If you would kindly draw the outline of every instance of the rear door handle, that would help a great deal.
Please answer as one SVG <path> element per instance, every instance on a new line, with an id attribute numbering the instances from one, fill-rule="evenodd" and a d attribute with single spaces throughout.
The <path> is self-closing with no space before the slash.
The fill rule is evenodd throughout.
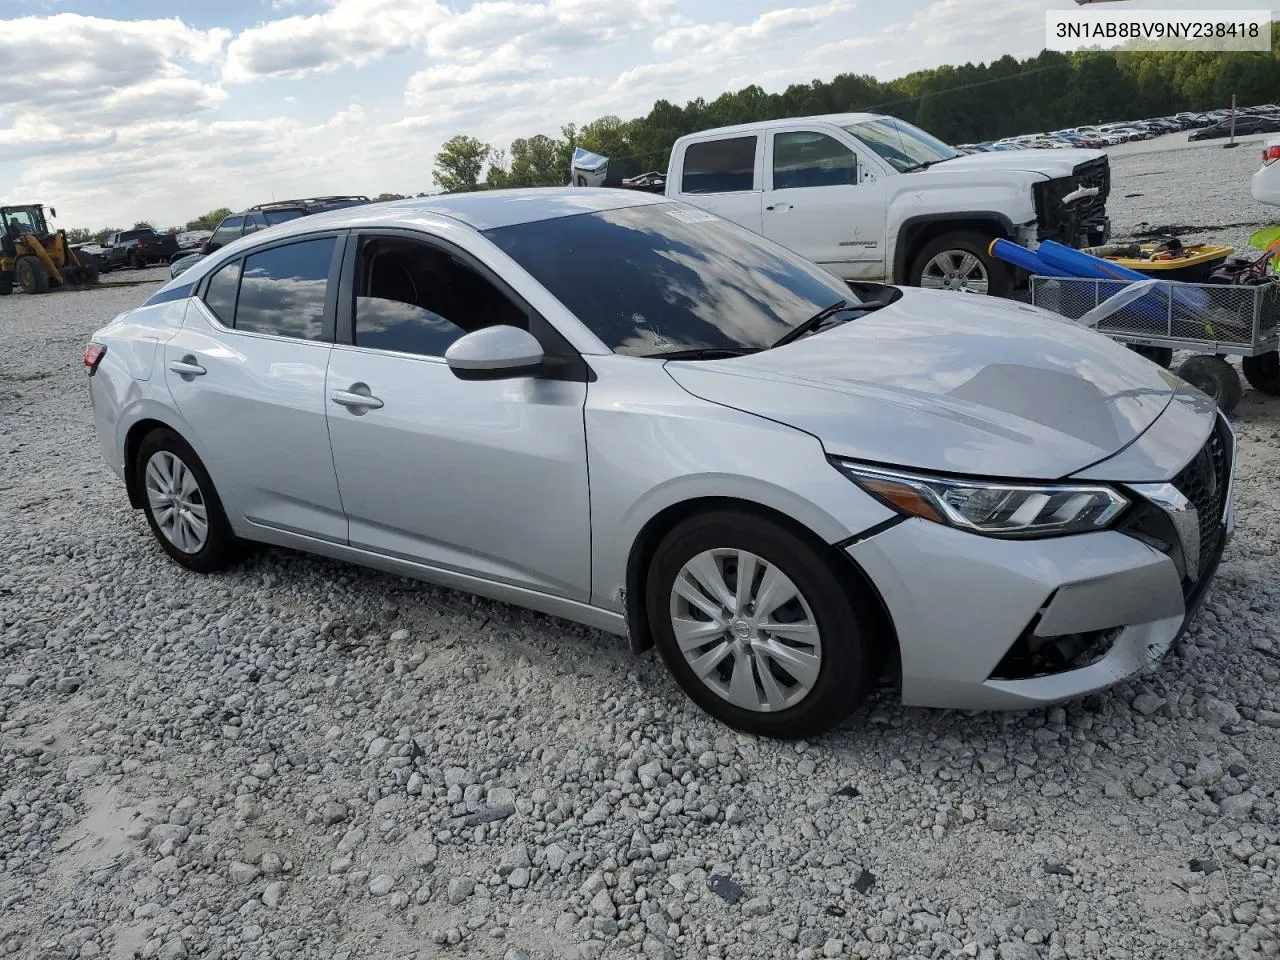
<path id="1" fill-rule="evenodd" d="M 206 368 L 196 362 L 194 357 L 188 356 L 178 361 L 171 361 L 168 366 L 171 371 L 186 377 L 200 376 L 206 374 Z"/>
<path id="2" fill-rule="evenodd" d="M 378 409 L 383 407 L 383 401 L 371 395 L 368 386 L 361 383 L 356 383 L 348 390 L 336 390 L 331 393 L 331 401 L 345 407 L 355 414 L 362 414 L 370 409 Z"/>

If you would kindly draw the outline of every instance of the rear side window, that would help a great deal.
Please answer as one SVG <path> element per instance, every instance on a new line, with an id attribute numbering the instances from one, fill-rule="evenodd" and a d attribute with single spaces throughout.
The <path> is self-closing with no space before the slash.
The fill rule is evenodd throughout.
<path id="1" fill-rule="evenodd" d="M 265 211 L 265 217 L 267 224 L 274 226 L 283 223 L 296 219 L 304 215 L 304 211 L 297 209 L 284 209 L 282 210 L 271 210 Z"/>
<path id="2" fill-rule="evenodd" d="M 224 326 L 231 327 L 234 322 L 236 300 L 241 271 L 241 261 L 235 260 L 226 264 L 212 275 L 203 298 L 206 305 Z"/>
<path id="3" fill-rule="evenodd" d="M 246 257 L 235 316 L 236 330 L 311 340 L 322 340 L 324 311 L 329 276 L 336 240 L 332 236 L 274 248 Z"/>
<path id="4" fill-rule="evenodd" d="M 704 194 L 752 191 L 754 179 L 757 136 L 744 137 L 691 143 L 686 150 L 682 178 L 682 192 L 686 194 Z"/>
<path id="5" fill-rule="evenodd" d="M 248 234 L 267 227 L 268 223 L 262 212 L 253 212 L 245 216 L 245 226 L 244 233 Z"/>

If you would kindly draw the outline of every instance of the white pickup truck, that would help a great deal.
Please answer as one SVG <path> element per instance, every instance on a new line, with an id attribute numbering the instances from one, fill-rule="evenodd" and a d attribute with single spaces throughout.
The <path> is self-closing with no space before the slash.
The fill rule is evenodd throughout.
<path id="1" fill-rule="evenodd" d="M 1002 295 L 1013 287 L 1014 272 L 987 252 L 993 238 L 1002 237 L 1029 247 L 1046 238 L 1076 246 L 1098 246 L 1110 237 L 1105 205 L 1111 184 L 1108 156 L 1098 149 L 1028 150 L 961 155 L 919 128 L 890 116 L 853 113 L 761 122 L 706 131 L 680 138 L 673 147 L 664 189 L 667 197 L 688 202 L 771 238 L 846 280 L 871 280 Z"/>

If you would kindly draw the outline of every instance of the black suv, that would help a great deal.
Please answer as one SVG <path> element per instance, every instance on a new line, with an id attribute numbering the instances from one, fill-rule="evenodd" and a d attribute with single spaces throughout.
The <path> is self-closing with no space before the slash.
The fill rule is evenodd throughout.
<path id="1" fill-rule="evenodd" d="M 332 196 L 274 202 L 251 207 L 245 211 L 228 216 L 221 222 L 201 248 L 203 254 L 211 253 L 244 235 L 301 217 L 328 211 L 372 202 L 367 196 Z"/>

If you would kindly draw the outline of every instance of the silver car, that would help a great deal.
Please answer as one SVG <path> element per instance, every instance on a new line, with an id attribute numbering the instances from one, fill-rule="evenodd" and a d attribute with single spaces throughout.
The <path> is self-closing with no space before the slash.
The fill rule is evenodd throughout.
<path id="1" fill-rule="evenodd" d="M 634 191 L 563 188 L 416 199 L 313 216 L 250 235 L 218 251 L 94 334 L 84 356 L 102 451 L 167 554 L 201 573 L 231 565 L 250 540 L 322 554 L 510 602 L 627 636 L 636 652 L 656 645 L 679 684 L 705 711 L 742 730 L 778 737 L 814 736 L 845 719 L 881 677 L 898 678 L 905 703 L 966 708 L 1029 707 L 1079 696 L 1153 667 L 1184 628 L 1213 575 L 1233 522 L 1234 433 L 1206 397 L 1127 349 L 1074 323 L 1016 302 L 841 281 L 763 238 L 695 208 Z"/>

